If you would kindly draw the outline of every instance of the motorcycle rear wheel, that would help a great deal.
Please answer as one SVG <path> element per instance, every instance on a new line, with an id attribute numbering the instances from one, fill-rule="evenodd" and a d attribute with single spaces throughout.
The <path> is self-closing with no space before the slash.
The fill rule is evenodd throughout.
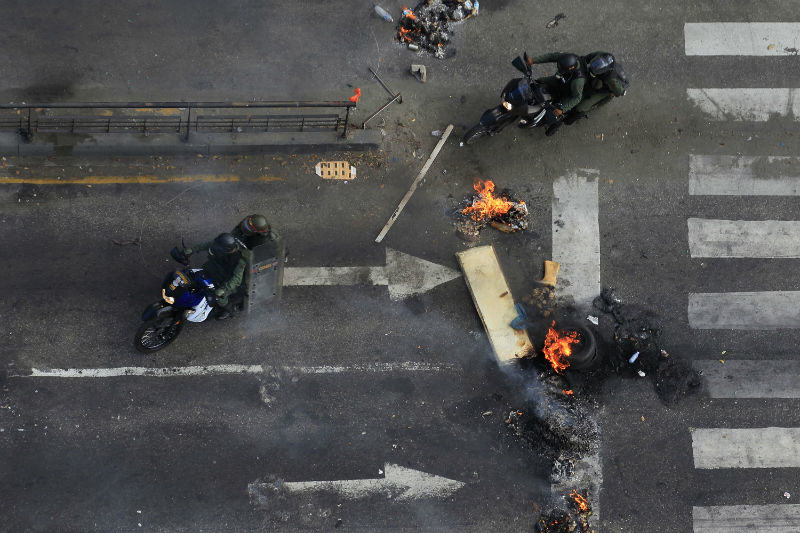
<path id="1" fill-rule="evenodd" d="M 466 145 L 471 144 L 481 137 L 489 135 L 491 132 L 487 127 L 481 124 L 478 124 L 469 130 L 463 137 L 461 142 Z"/>
<path id="2" fill-rule="evenodd" d="M 159 320 L 156 319 L 143 322 L 138 329 L 134 341 L 135 349 L 141 353 L 152 353 L 160 350 L 164 348 L 174 341 L 178 336 L 183 328 L 184 322 L 181 317 L 176 317 L 168 324 L 163 326 L 158 324 Z"/>

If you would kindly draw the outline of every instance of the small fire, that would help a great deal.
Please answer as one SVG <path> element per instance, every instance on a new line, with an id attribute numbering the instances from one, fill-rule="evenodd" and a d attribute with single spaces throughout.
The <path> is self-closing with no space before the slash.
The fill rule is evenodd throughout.
<path id="1" fill-rule="evenodd" d="M 543 352 L 546 358 L 556 372 L 560 373 L 570 365 L 568 358 L 572 355 L 572 345 L 580 341 L 578 332 L 574 331 L 569 332 L 565 331 L 557 331 L 555 328 L 555 320 L 549 329 L 544 341 Z"/>
<path id="2" fill-rule="evenodd" d="M 480 198 L 474 200 L 472 205 L 468 206 L 461 211 L 464 215 L 470 215 L 473 220 L 479 221 L 488 218 L 490 219 L 497 216 L 506 214 L 515 205 L 507 199 L 494 196 L 495 185 L 493 181 L 489 180 L 485 181 L 478 180 L 474 185 L 474 189 Z"/>
<path id="3" fill-rule="evenodd" d="M 590 510 L 587 498 L 580 494 L 577 490 L 573 489 L 569 496 L 571 497 L 578 507 L 579 512 L 585 512 Z"/>
<path id="4" fill-rule="evenodd" d="M 561 389 L 564 394 L 569 396 L 574 395 L 574 391 L 572 389 L 566 390 Z"/>

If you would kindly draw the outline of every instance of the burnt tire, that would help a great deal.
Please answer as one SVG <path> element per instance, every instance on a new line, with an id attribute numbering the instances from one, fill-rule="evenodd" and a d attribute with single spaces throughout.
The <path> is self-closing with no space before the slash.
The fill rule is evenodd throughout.
<path id="1" fill-rule="evenodd" d="M 480 124 L 478 124 L 469 130 L 463 137 L 461 142 L 466 145 L 471 144 L 480 138 L 488 135 L 491 133 L 488 128 Z"/>
<path id="2" fill-rule="evenodd" d="M 134 345 L 137 351 L 141 353 L 152 353 L 160 350 L 164 348 L 174 341 L 178 336 L 183 328 L 184 322 L 181 317 L 173 317 L 175 318 L 165 324 L 163 319 L 156 319 L 143 322 L 137 330 L 134 341 Z"/>
<path id="3" fill-rule="evenodd" d="M 588 370 L 594 368 L 598 363 L 597 345 L 594 336 L 589 329 L 581 325 L 579 325 L 574 328 L 580 335 L 583 341 L 580 351 L 574 354 L 570 359 L 571 360 L 570 367 L 576 370 Z"/>

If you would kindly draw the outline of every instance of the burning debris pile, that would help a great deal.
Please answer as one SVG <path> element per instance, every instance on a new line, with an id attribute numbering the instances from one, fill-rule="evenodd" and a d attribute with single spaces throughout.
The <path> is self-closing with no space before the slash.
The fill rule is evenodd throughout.
<path id="1" fill-rule="evenodd" d="M 475 193 L 464 200 L 456 224 L 460 232 L 471 237 L 476 237 L 480 229 L 488 225 L 507 233 L 519 231 L 528 228 L 528 210 L 525 202 L 514 197 L 507 189 L 496 195 L 494 182 L 490 180 L 483 181 L 479 180 L 473 185 Z"/>
<path id="2" fill-rule="evenodd" d="M 423 0 L 412 10 L 404 6 L 402 15 L 399 21 L 397 37 L 398 41 L 406 45 L 413 50 L 424 49 L 432 53 L 439 59 L 445 59 L 445 47 L 450 41 L 453 23 L 460 22 L 478 14 L 479 6 L 478 0 Z"/>
<path id="3" fill-rule="evenodd" d="M 536 526 L 536 533 L 594 533 L 589 524 L 589 517 L 593 513 L 586 497 L 576 490 L 572 490 L 567 498 L 568 502 L 568 508 L 555 508 L 546 513 L 543 513 Z"/>
<path id="4" fill-rule="evenodd" d="M 683 397 L 699 390 L 701 383 L 701 378 L 688 361 L 672 356 L 660 346 L 659 340 L 661 329 L 658 319 L 651 311 L 635 305 L 624 304 L 615 296 L 613 288 L 605 288 L 592 304 L 596 309 L 611 316 L 614 320 L 613 335 L 613 346 L 609 359 L 616 370 L 620 372 L 636 370 L 640 376 L 649 376 L 654 383 L 655 389 L 661 400 L 667 404 L 675 404 Z"/>

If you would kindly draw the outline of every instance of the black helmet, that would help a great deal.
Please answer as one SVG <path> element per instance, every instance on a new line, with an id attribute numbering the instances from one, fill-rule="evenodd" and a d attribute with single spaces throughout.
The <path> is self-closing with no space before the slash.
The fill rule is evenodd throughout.
<path id="1" fill-rule="evenodd" d="M 222 256 L 236 252 L 238 248 L 236 240 L 232 234 L 228 233 L 223 233 L 216 237 L 211 246 L 210 251 L 211 255 Z"/>
<path id="2" fill-rule="evenodd" d="M 241 222 L 239 228 L 242 233 L 247 236 L 258 234 L 264 234 L 270 232 L 270 226 L 266 218 L 263 215 L 255 214 L 247 217 Z"/>
<path id="3" fill-rule="evenodd" d="M 593 76 L 600 76 L 607 73 L 613 69 L 614 58 L 611 54 L 603 52 L 596 52 L 587 65 L 589 73 Z"/>
<path id="4" fill-rule="evenodd" d="M 570 54 L 562 54 L 557 61 L 557 70 L 561 77 L 568 78 L 574 73 L 579 66 L 579 58 L 577 55 L 569 53 Z"/>

